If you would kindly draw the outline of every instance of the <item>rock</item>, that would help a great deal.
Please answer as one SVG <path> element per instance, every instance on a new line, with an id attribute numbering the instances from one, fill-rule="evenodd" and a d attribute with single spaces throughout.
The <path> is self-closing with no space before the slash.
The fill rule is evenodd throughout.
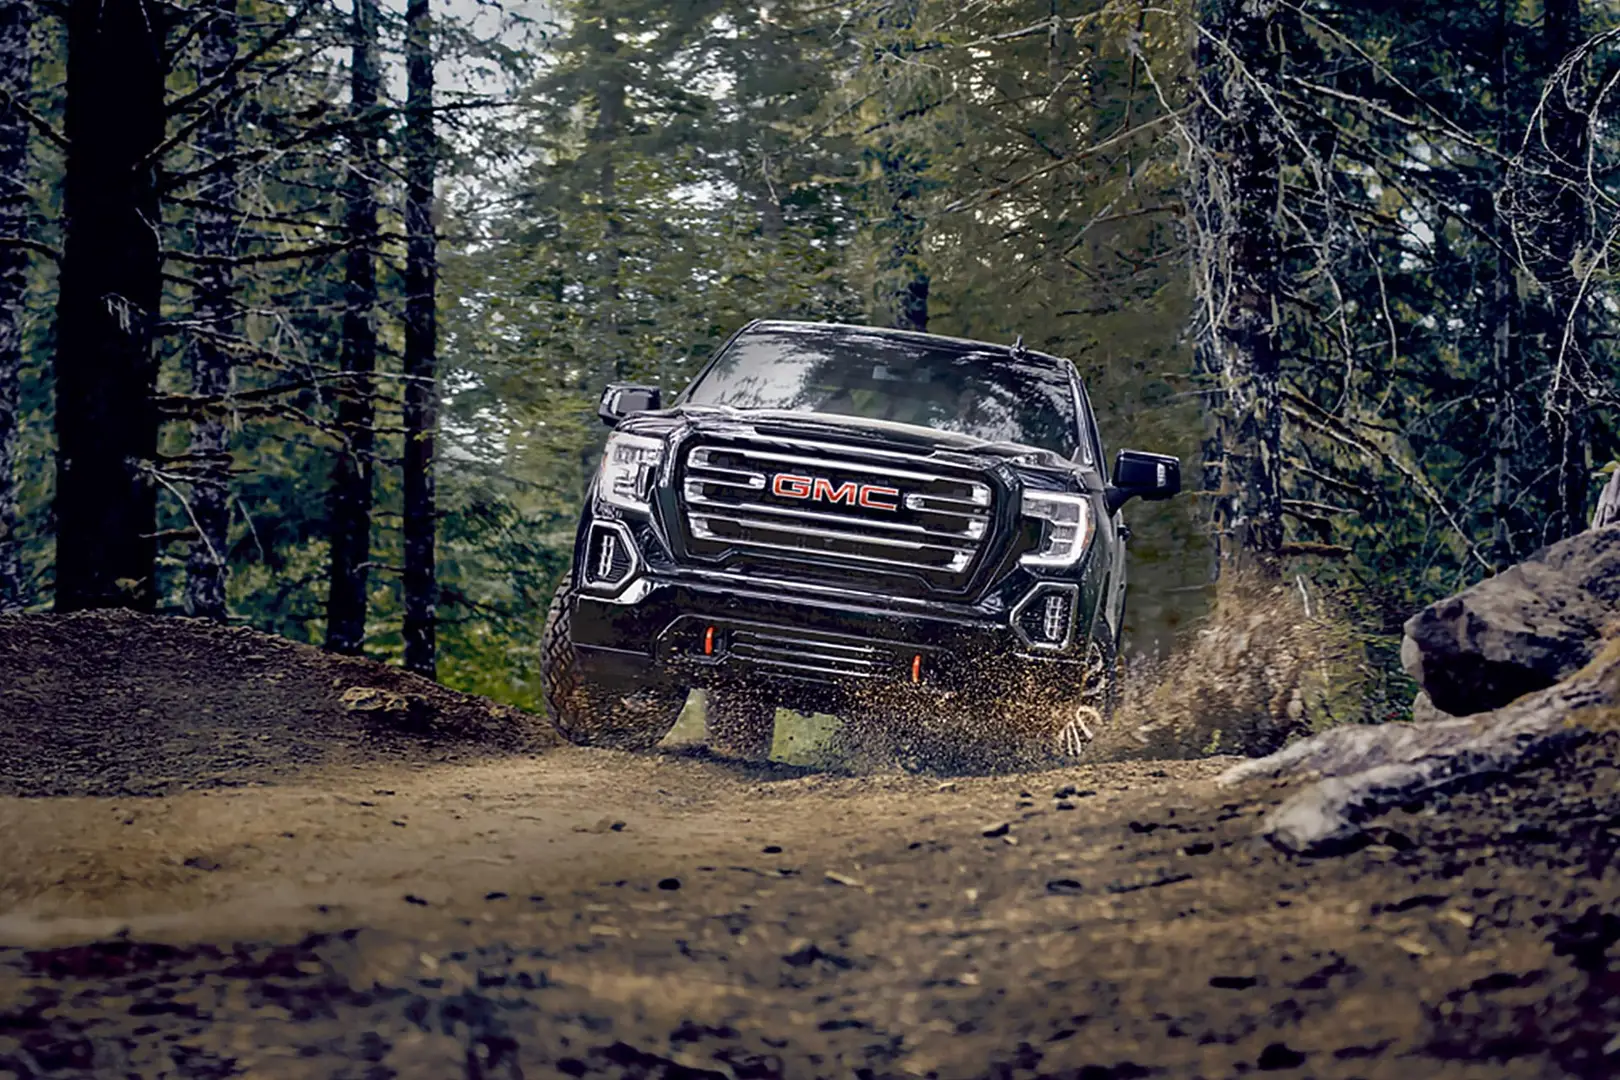
<path id="1" fill-rule="evenodd" d="M 1420 690 L 1414 699 L 1411 710 L 1413 722 L 1423 724 L 1453 718 L 1450 714 L 1444 712 L 1436 707 L 1426 691 Z"/>
<path id="2" fill-rule="evenodd" d="M 1262 834 L 1280 849 L 1298 854 L 1330 854 L 1367 839 L 1361 824 L 1374 814 L 1474 776 L 1509 773 L 1529 767 L 1586 739 L 1597 726 L 1612 726 L 1620 712 L 1620 643 L 1615 643 L 1578 676 L 1491 713 L 1429 722 L 1339 727 L 1302 741 L 1268 757 L 1238 765 L 1219 776 L 1218 783 L 1229 785 L 1257 778 L 1318 777 L 1316 781 L 1286 801 L 1267 818 Z"/>
<path id="3" fill-rule="evenodd" d="M 1620 524 L 1620 466 L 1610 473 L 1608 481 L 1600 494 L 1591 525 L 1594 530 L 1612 525 Z"/>
<path id="4" fill-rule="evenodd" d="M 783 955 L 782 960 L 788 965 L 794 967 L 805 967 L 819 962 L 833 968 L 847 970 L 854 966 L 852 961 L 847 957 L 839 954 L 826 952 L 812 942 L 803 942 L 795 941 L 793 951 Z"/>
<path id="5" fill-rule="evenodd" d="M 1009 822 L 1004 821 L 999 823 L 985 827 L 981 831 L 983 836 L 987 838 L 993 838 L 1005 836 L 1009 833 L 1011 827 Z"/>
<path id="6" fill-rule="evenodd" d="M 1266 1046 L 1259 1056 L 1257 1066 L 1260 1071 L 1277 1071 L 1294 1069 L 1303 1065 L 1308 1055 L 1288 1047 L 1285 1043 L 1276 1042 Z"/>
<path id="7" fill-rule="evenodd" d="M 339 697 L 340 704 L 350 713 L 366 714 L 390 724 L 412 730 L 426 730 L 437 717 L 437 709 L 423 694 L 403 693 L 381 688 L 361 685 L 348 687 Z"/>
<path id="8" fill-rule="evenodd" d="M 1591 662 L 1606 628 L 1616 620 L 1620 603 L 1620 524 L 1586 532 L 1537 552 L 1529 560 L 1419 612 L 1406 623 L 1402 651 L 1403 667 L 1425 690 L 1436 708 L 1454 716 L 1467 716 L 1499 708 L 1524 695 L 1549 687 Z"/>

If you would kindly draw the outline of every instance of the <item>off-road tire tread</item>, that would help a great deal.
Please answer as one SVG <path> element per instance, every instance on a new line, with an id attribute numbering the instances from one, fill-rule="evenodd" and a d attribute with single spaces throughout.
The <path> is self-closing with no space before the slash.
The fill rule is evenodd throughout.
<path id="1" fill-rule="evenodd" d="M 659 742 L 677 722 L 686 695 L 668 695 L 664 701 L 652 695 L 643 695 L 638 708 L 585 681 L 577 670 L 570 630 L 570 613 L 574 592 L 571 575 L 566 572 L 553 597 L 541 641 L 542 694 L 552 726 L 566 740 L 577 745 L 628 750 L 647 750 Z"/>

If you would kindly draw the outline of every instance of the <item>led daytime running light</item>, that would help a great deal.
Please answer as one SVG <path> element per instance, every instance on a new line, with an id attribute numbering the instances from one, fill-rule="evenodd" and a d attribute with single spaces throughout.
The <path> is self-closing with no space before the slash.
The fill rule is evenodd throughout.
<path id="1" fill-rule="evenodd" d="M 608 505 L 642 513 L 649 512 L 650 504 L 646 495 L 645 472 L 658 466 L 663 459 L 664 449 L 662 440 L 646 436 L 615 432 L 608 438 L 603 457 L 597 491 L 599 500 Z"/>
<path id="2" fill-rule="evenodd" d="M 1025 491 L 1021 508 L 1024 516 L 1046 523 L 1040 547 L 1022 556 L 1020 563 L 1028 569 L 1061 570 L 1074 566 L 1084 554 L 1095 530 L 1089 498 L 1082 495 L 1035 491 Z"/>

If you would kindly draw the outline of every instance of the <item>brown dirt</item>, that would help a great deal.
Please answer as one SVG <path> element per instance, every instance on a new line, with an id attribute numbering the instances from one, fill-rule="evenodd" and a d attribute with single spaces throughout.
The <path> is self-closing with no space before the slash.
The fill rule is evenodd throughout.
<path id="1" fill-rule="evenodd" d="M 402 670 L 355 658 L 343 658 L 244 628 L 228 630 L 193 619 L 143 617 L 128 613 L 89 613 L 63 617 L 0 616 L 0 796 L 151 795 L 204 788 L 249 786 L 287 778 L 311 769 L 382 760 L 452 760 L 556 742 L 544 722 L 488 701 L 450 692 Z"/>
<path id="2" fill-rule="evenodd" d="M 1256 826 L 1284 789 L 1216 790 L 1220 761 L 1131 762 L 997 778 L 848 776 L 726 761 L 690 745 L 633 755 L 528 745 L 524 719 L 367 664 L 196 624 L 88 617 L 0 621 L 0 814 L 0 1077 L 776 1077 L 1230 1077 L 1253 1071 L 1305 1077 L 1610 1077 L 1620 1074 L 1620 734 L 1531 774 L 1390 815 L 1374 831 L 1380 842 L 1329 860 L 1292 860 L 1253 840 Z M 385 717 L 343 706 L 353 685 L 423 696 Z"/>

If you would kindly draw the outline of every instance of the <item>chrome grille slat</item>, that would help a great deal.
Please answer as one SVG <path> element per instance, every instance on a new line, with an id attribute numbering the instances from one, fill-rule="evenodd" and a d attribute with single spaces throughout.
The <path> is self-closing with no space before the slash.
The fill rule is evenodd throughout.
<path id="1" fill-rule="evenodd" d="M 698 477 L 689 476 L 685 485 L 687 497 L 691 499 L 693 488 L 715 487 L 738 488 L 751 491 L 763 491 L 763 485 L 717 477 L 706 476 Z"/>
<path id="2" fill-rule="evenodd" d="M 686 492 L 688 504 L 709 508 L 734 511 L 738 510 L 838 525 L 850 525 L 850 518 L 843 515 L 757 503 L 744 506 L 709 498 L 700 492 L 694 493 L 692 486 L 712 483 L 706 479 L 700 481 L 688 479 Z M 921 537 L 953 542 L 978 540 L 982 535 L 982 531 L 976 534 L 972 531 L 950 532 L 929 529 L 924 526 L 901 522 L 893 522 L 877 519 L 863 519 L 861 523 L 864 527 L 894 530 Z"/>
<path id="3" fill-rule="evenodd" d="M 713 448 L 705 447 L 699 449 L 710 451 L 703 462 L 690 462 L 693 467 L 704 469 L 719 468 L 706 463 L 714 453 L 732 454 L 748 459 L 798 465 L 819 469 L 844 468 L 885 478 L 900 479 L 928 483 L 951 482 L 962 483 L 988 500 L 990 492 L 988 485 L 978 481 L 965 480 L 948 474 L 919 472 L 912 469 L 899 469 L 880 464 L 840 457 L 822 458 L 742 447 Z"/>
<path id="4" fill-rule="evenodd" d="M 994 487 L 966 465 L 933 470 L 934 462 L 916 454 L 820 442 L 779 443 L 762 437 L 750 442 L 746 436 L 735 441 L 699 442 L 677 462 L 676 490 L 686 537 L 694 553 L 766 563 L 832 568 L 842 562 L 861 574 L 879 574 L 891 590 L 895 574 L 915 583 L 902 588 L 958 592 L 965 587 L 992 525 Z M 793 492 L 771 478 L 791 475 L 799 489 Z M 872 503 L 864 502 L 866 484 L 879 488 Z M 818 496 L 804 494 L 808 480 L 816 481 Z"/>
<path id="5" fill-rule="evenodd" d="M 922 570 L 964 570 L 976 551 L 970 547 L 949 547 L 942 544 L 921 544 L 878 536 L 855 536 L 830 529 L 815 529 L 719 513 L 690 513 L 687 517 L 700 539 L 710 539 L 744 547 L 762 547 L 779 551 L 835 555 L 841 559 Z M 848 552 L 829 551 L 820 547 L 806 547 L 802 544 L 781 544 L 738 536 L 722 536 L 714 530 L 711 521 L 726 521 L 727 525 L 735 525 L 788 536 L 807 536 L 850 544 L 868 544 L 920 554 L 931 551 L 946 552 L 950 561 L 942 566 L 935 563 Z"/>

